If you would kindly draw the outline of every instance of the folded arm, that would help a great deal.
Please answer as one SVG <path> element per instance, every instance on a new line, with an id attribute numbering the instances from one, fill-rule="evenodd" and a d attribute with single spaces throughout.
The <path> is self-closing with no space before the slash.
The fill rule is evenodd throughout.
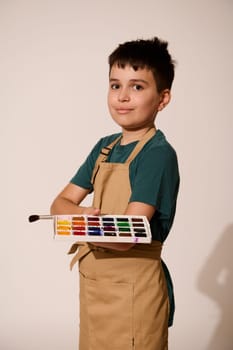
<path id="1" fill-rule="evenodd" d="M 85 198 L 89 194 L 89 190 L 70 183 L 62 190 L 60 194 L 56 197 L 51 206 L 50 211 L 52 215 L 78 214 L 83 215 L 100 215 L 100 209 L 91 207 L 82 206 L 80 205 Z M 128 205 L 124 215 L 141 215 L 146 216 L 149 221 L 152 217 L 155 211 L 155 207 L 154 206 L 139 202 L 132 202 L 128 204 Z M 94 242 L 93 245 L 106 248 L 120 251 L 124 251 L 128 250 L 136 244 L 132 243 L 108 243 Z"/>
<path id="2" fill-rule="evenodd" d="M 94 215 L 98 215 L 100 214 L 100 210 L 96 208 L 83 206 L 80 205 L 81 203 L 86 197 L 89 193 L 89 189 L 85 189 L 79 186 L 69 183 L 58 195 L 53 202 L 50 208 L 50 213 L 53 215 L 77 214 Z"/>

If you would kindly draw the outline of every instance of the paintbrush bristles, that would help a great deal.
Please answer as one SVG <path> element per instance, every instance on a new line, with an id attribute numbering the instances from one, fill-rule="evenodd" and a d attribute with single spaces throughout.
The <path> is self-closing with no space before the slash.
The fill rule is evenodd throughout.
<path id="1" fill-rule="evenodd" d="M 33 222 L 39 220 L 40 218 L 40 216 L 38 215 L 32 215 L 30 216 L 29 216 L 28 220 L 30 221 L 28 222 Z"/>

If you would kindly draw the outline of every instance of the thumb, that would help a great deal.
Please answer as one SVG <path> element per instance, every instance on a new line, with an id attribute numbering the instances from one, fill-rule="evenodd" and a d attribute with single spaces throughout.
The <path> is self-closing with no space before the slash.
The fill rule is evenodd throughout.
<path id="1" fill-rule="evenodd" d="M 94 208 L 94 215 L 100 215 L 101 212 L 100 209 L 96 208 Z"/>

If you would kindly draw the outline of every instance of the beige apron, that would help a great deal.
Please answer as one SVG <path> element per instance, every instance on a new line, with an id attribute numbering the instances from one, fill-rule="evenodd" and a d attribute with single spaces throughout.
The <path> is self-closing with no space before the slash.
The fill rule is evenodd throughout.
<path id="1" fill-rule="evenodd" d="M 167 350 L 169 306 L 167 287 L 160 257 L 162 246 L 160 242 L 154 240 L 152 244 L 137 244 L 128 251 L 123 252 L 97 247 L 85 243 L 75 244 L 70 248 L 70 253 L 74 253 L 79 246 L 79 250 L 71 262 L 71 267 L 79 260 L 80 284 L 80 329 L 79 350 Z M 101 213 L 108 214 L 124 214 L 131 192 L 129 176 L 129 165 L 145 144 L 156 133 L 153 127 L 138 143 L 125 163 L 109 163 L 105 162 L 109 152 L 116 143 L 118 139 L 102 151 L 97 161 L 93 172 L 94 190 L 93 206 L 101 209 Z"/>

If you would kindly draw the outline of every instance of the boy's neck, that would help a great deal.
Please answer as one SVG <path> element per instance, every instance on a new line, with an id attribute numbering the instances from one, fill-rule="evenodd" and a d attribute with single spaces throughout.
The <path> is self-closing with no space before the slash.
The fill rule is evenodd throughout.
<path id="1" fill-rule="evenodd" d="M 125 130 L 125 128 L 122 132 L 122 136 L 120 144 L 122 145 L 126 145 L 132 142 L 141 140 L 143 136 L 147 133 L 147 131 L 153 127 L 156 129 L 155 125 L 152 125 L 152 126 L 137 130 Z"/>

